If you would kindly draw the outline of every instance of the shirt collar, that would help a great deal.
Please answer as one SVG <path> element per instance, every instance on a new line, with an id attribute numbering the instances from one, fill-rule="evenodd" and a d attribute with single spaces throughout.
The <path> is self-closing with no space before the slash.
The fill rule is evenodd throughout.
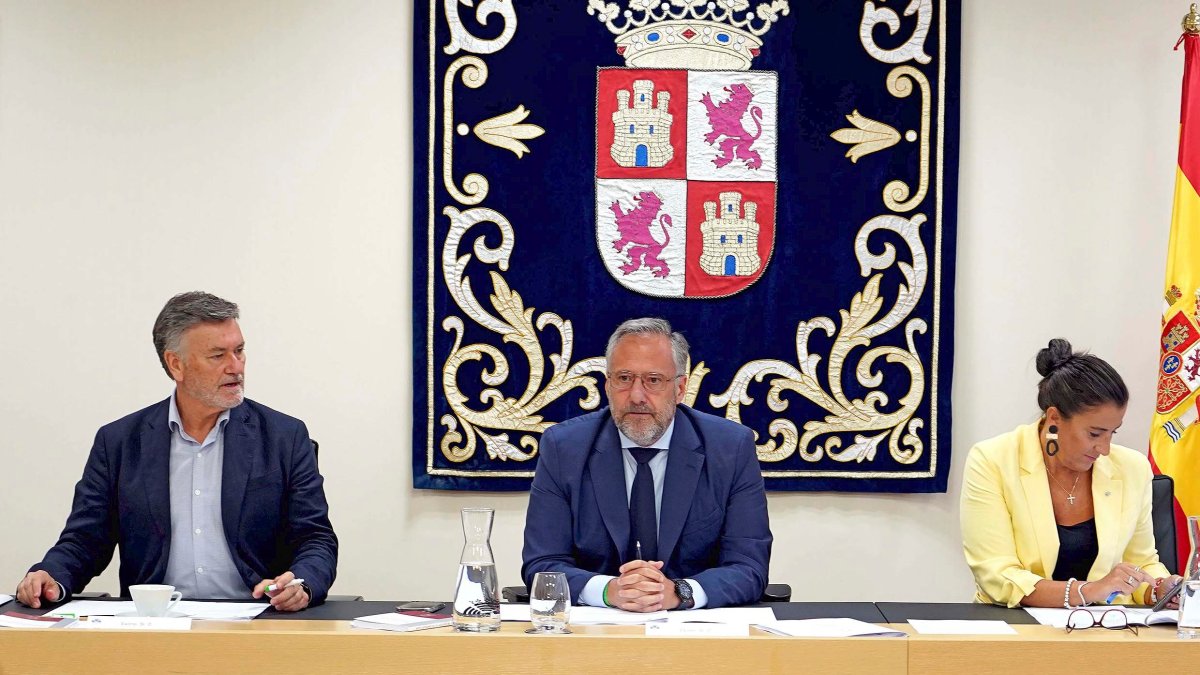
<path id="1" fill-rule="evenodd" d="M 168 416 L 168 425 L 171 431 L 187 438 L 189 438 L 183 428 L 180 414 L 177 405 L 176 396 L 177 392 L 173 391 L 170 398 Z M 216 425 L 214 425 L 214 430 L 221 432 L 229 420 L 231 415 L 231 409 L 226 409 L 219 415 Z M 196 442 L 195 439 L 190 439 Z"/>
<path id="2" fill-rule="evenodd" d="M 617 429 L 622 448 L 637 448 L 642 447 L 658 449 L 669 450 L 670 442 L 672 437 L 675 421 L 673 417 L 672 421 L 659 439 L 647 446 L 641 446 L 625 435 L 619 428 Z"/>

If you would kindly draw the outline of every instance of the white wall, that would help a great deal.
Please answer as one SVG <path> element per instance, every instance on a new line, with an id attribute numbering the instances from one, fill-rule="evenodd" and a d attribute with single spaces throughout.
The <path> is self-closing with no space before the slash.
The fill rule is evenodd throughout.
<path id="1" fill-rule="evenodd" d="M 342 542 L 337 591 L 392 598 L 449 596 L 461 544 L 457 508 L 490 504 L 498 509 L 494 544 L 503 583 L 517 583 L 526 495 L 416 492 L 410 488 L 411 367 L 411 16 L 408 1 L 0 1 L 0 388 L 0 590 L 11 588 L 54 540 L 69 509 L 72 492 L 96 427 L 167 395 L 171 385 L 158 368 L 148 335 L 154 316 L 170 293 L 201 287 L 241 303 L 249 346 L 248 392 L 253 398 L 302 418 L 320 441 L 333 522 Z M 1171 51 L 1186 2 L 967 2 L 963 19 L 961 157 L 951 489 L 940 495 L 771 494 L 775 579 L 793 582 L 798 600 L 967 600 L 972 585 L 958 544 L 957 503 L 962 461 L 972 442 L 1005 431 L 1035 414 L 1033 356 L 1049 337 L 1064 336 L 1112 361 L 1128 380 L 1134 395 L 1119 440 L 1143 448 L 1152 406 L 1161 286 L 1174 173 L 1182 52 Z M 91 588 L 117 588 L 115 564 Z"/>

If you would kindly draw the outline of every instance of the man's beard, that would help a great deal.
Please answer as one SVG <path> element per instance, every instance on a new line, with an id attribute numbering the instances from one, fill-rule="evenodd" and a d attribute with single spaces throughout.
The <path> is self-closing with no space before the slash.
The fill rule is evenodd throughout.
<path id="1" fill-rule="evenodd" d="M 619 430 L 627 437 L 639 445 L 645 447 L 655 442 L 663 435 L 670 424 L 670 420 L 660 420 L 657 411 L 647 406 L 627 409 L 620 417 L 614 419 Z M 628 413 L 640 413 L 650 413 L 650 418 L 638 425 L 634 420 L 642 419 L 638 417 L 631 420 Z"/>
<path id="2" fill-rule="evenodd" d="M 244 401 L 245 392 L 244 387 L 244 381 L 239 381 L 242 386 L 238 387 L 236 395 L 232 395 L 223 388 L 217 391 L 186 388 L 187 393 L 208 407 L 219 410 L 228 410 L 238 406 Z"/>

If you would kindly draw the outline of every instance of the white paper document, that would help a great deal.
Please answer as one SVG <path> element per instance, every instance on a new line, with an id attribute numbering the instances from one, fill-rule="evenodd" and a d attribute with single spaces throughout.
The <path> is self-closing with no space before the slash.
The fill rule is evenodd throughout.
<path id="1" fill-rule="evenodd" d="M 350 626 L 358 628 L 404 632 L 451 626 L 453 620 L 449 617 L 441 618 L 419 617 L 394 612 L 360 617 L 353 620 Z"/>
<path id="2" fill-rule="evenodd" d="M 24 618 L 0 615 L 0 627 L 41 629 L 55 626 L 58 622 L 45 621 L 41 621 L 34 619 L 26 619 Z"/>
<path id="3" fill-rule="evenodd" d="M 1016 635 L 1017 631 L 1005 622 L 997 620 L 925 620 L 909 619 L 908 623 L 918 634 L 943 635 Z"/>
<path id="4" fill-rule="evenodd" d="M 1043 626 L 1048 626 L 1065 629 L 1068 617 L 1075 609 L 1043 608 L 1036 608 L 1028 607 L 1024 610 Z M 1095 608 L 1080 608 L 1081 611 L 1091 611 L 1093 615 L 1097 620 L 1102 612 L 1113 608 L 1108 607 L 1099 607 Z"/>
<path id="5" fill-rule="evenodd" d="M 530 608 L 528 604 L 516 604 L 502 603 L 500 607 L 501 621 L 514 621 L 531 622 Z"/>
<path id="6" fill-rule="evenodd" d="M 191 629 L 192 618 L 143 617 L 92 616 L 85 620 L 76 621 L 68 627 L 74 629 L 109 629 L 186 631 Z"/>
<path id="7" fill-rule="evenodd" d="M 757 607 L 730 607 L 728 608 L 711 608 L 674 612 L 670 612 L 667 619 L 667 623 L 702 623 L 744 625 L 757 624 L 776 621 L 776 616 L 771 608 Z"/>
<path id="8" fill-rule="evenodd" d="M 253 619 L 269 607 L 267 603 L 255 603 L 180 601 L 172 609 L 169 617 L 208 620 L 246 620 Z M 118 616 L 136 616 L 136 607 L 132 601 L 98 601 L 80 600 L 69 602 L 46 614 L 50 616 L 69 617 Z"/>
<path id="9" fill-rule="evenodd" d="M 659 612 L 645 613 L 629 612 L 615 608 L 601 607 L 580 606 L 571 608 L 569 618 L 569 624 L 589 625 L 604 624 L 634 625 L 666 620 L 668 616 L 668 612 L 664 610 Z"/>
<path id="10" fill-rule="evenodd" d="M 662 622 L 646 624 L 645 629 L 645 635 L 655 637 L 745 637 L 749 635 L 749 624 L 741 623 L 702 623 Z"/>
<path id="11" fill-rule="evenodd" d="M 832 618 L 828 619 L 786 620 L 756 624 L 762 630 L 779 635 L 798 637 L 849 637 L 864 636 L 905 637 L 905 633 L 881 626 L 849 618 Z"/>
<path id="12" fill-rule="evenodd" d="M 0 605 L 2 605 L 13 600 L 13 596 L 0 594 Z"/>
<path id="13" fill-rule="evenodd" d="M 1099 621 L 1105 612 L 1114 611 L 1124 612 L 1129 625 L 1144 625 L 1175 624 L 1178 619 L 1178 610 L 1163 610 L 1155 613 L 1146 608 L 1100 606 L 1096 607 L 1065 609 L 1051 608 L 1025 608 L 1025 611 L 1042 625 L 1062 628 L 1066 627 L 1068 618 L 1074 611 L 1085 611 L 1091 613 L 1094 620 Z"/>

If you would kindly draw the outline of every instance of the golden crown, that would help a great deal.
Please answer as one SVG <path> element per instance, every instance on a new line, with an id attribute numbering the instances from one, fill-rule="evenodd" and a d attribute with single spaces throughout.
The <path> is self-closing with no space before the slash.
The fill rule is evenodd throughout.
<path id="1" fill-rule="evenodd" d="M 751 0 L 628 0 L 628 6 L 623 12 L 619 3 L 602 0 L 588 0 L 587 13 L 597 17 L 616 37 L 616 49 L 630 67 L 640 67 L 747 70 L 762 46 L 761 36 L 770 30 L 773 23 L 789 12 L 789 0 L 766 0 L 750 10 Z"/>

